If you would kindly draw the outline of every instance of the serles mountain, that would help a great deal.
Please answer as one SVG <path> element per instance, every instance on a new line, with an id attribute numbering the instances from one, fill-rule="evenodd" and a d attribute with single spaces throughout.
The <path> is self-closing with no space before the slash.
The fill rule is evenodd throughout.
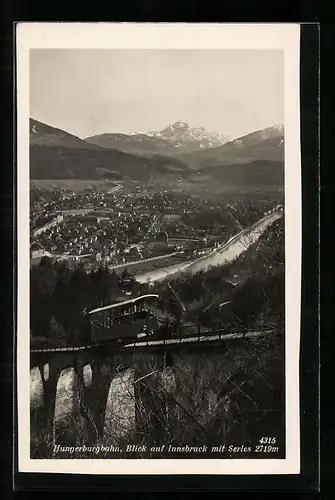
<path id="1" fill-rule="evenodd" d="M 69 179 L 73 178 L 82 179 L 119 179 L 127 177 L 140 180 L 145 180 L 157 175 L 182 175 L 188 170 L 185 164 L 177 159 L 164 157 L 157 154 L 150 158 L 143 157 L 138 155 L 128 154 L 112 149 L 106 149 L 94 144 L 90 144 L 86 141 L 64 131 L 34 120 L 30 118 L 30 178 L 35 179 Z"/>
<path id="2" fill-rule="evenodd" d="M 220 134 L 208 132 L 204 127 L 190 127 L 187 122 L 179 121 L 159 131 L 145 134 L 134 133 L 128 134 L 106 133 L 93 136 L 85 139 L 88 143 L 107 148 L 111 148 L 126 152 L 140 154 L 148 156 L 157 153 L 164 155 L 175 155 L 182 152 L 185 153 L 218 146 L 224 144 L 228 141 L 227 137 Z"/>
<path id="3" fill-rule="evenodd" d="M 167 140 L 174 144 L 176 148 L 186 146 L 190 148 L 198 148 L 196 149 L 210 148 L 222 145 L 229 141 L 229 137 L 215 132 L 209 132 L 206 128 L 190 126 L 186 121 L 178 121 L 173 124 L 165 128 L 161 131 L 155 132 L 150 132 L 148 136 Z"/>
<path id="4" fill-rule="evenodd" d="M 199 141 L 197 150 L 187 154 L 163 156 L 156 153 L 158 149 L 166 151 L 175 147 L 175 140 L 190 140 L 190 133 L 193 139 L 197 134 L 201 137 L 201 129 L 193 130 L 183 122 L 178 122 L 158 133 L 162 136 L 139 134 L 128 135 L 112 133 L 113 141 L 108 140 L 109 147 L 91 143 L 62 130 L 31 119 L 30 124 L 30 175 L 32 179 L 122 179 L 127 178 L 145 181 L 164 178 L 174 181 L 181 177 L 192 181 L 238 188 L 266 186 L 283 186 L 284 178 L 284 127 L 276 126 L 254 132 L 218 147 L 210 147 L 199 150 Z M 131 154 L 110 147 L 117 142 L 134 151 L 134 143 L 138 152 L 142 147 L 141 154 Z M 111 134 L 103 134 L 99 138 L 105 138 Z"/>

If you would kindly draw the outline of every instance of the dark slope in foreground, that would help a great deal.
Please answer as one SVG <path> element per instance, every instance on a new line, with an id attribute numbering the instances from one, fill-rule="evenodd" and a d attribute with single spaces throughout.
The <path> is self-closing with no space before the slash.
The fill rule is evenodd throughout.
<path id="1" fill-rule="evenodd" d="M 210 327 L 214 325 L 235 329 L 235 331 L 246 328 L 252 329 L 262 327 L 281 327 L 284 319 L 285 301 L 285 268 L 284 218 L 280 218 L 268 227 L 256 243 L 252 245 L 234 261 L 227 265 L 216 266 L 206 272 L 201 271 L 193 275 L 188 275 L 187 280 L 181 275 L 169 280 L 173 289 L 178 291 L 179 297 L 186 306 L 186 319 L 194 324 L 198 322 Z M 156 290 L 163 299 L 169 300 L 171 296 L 167 282 L 156 283 Z M 226 301 L 231 302 L 222 308 L 218 306 Z M 237 282 L 237 286 L 232 285 Z"/>
<path id="2" fill-rule="evenodd" d="M 89 143 L 60 129 L 54 128 L 32 119 L 30 119 L 30 178 L 35 179 L 119 179 L 128 177 L 139 180 L 147 180 L 156 175 L 179 175 L 188 170 L 185 164 L 178 159 L 155 155 L 150 158 L 124 153 L 116 150 L 103 148 Z"/>
<path id="3" fill-rule="evenodd" d="M 195 174 L 192 175 L 192 179 L 196 180 L 197 178 L 206 179 L 211 182 L 219 183 L 227 187 L 256 188 L 262 186 L 276 186 L 280 187 L 284 186 L 284 163 L 280 161 L 262 160 L 256 160 L 246 163 L 234 163 L 227 165 L 216 165 L 209 167 L 199 175 Z"/>
<path id="4" fill-rule="evenodd" d="M 91 143 L 62 130 L 34 120 L 30 118 L 30 179 L 81 179 L 85 180 L 120 179 L 127 178 L 142 181 L 167 180 L 172 182 L 182 178 L 194 183 L 216 184 L 224 187 L 238 189 L 251 189 L 270 186 L 280 187 L 284 186 L 284 150 L 283 131 L 281 127 L 274 127 L 253 133 L 219 147 L 205 149 L 189 155 L 163 156 L 155 152 L 155 147 L 145 155 L 143 149 L 142 154 L 132 154 Z M 157 144 L 166 140 L 159 137 L 149 137 L 144 141 L 138 141 L 139 137 L 126 136 L 125 144 L 131 139 L 146 148 L 150 146 L 145 143 Z M 124 142 L 124 136 L 117 133 L 118 141 Z"/>

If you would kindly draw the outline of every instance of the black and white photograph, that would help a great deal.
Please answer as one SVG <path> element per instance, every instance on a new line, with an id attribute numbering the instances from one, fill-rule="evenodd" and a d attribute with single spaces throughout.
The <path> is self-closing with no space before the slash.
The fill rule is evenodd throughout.
<path id="1" fill-rule="evenodd" d="M 133 464 L 131 473 L 149 471 L 152 463 L 161 474 L 167 462 L 175 473 L 195 473 L 199 459 L 209 473 L 243 472 L 244 463 L 247 473 L 289 473 L 299 467 L 299 430 L 298 413 L 299 283 L 300 200 L 299 127 L 299 106 L 293 85 L 298 79 L 299 26 L 224 25 L 206 39 L 203 27 L 162 26 L 94 25 L 78 27 L 77 47 L 69 32 L 72 24 L 27 25 L 26 33 L 38 34 L 31 43 L 22 28 L 23 50 L 18 43 L 18 68 L 29 72 L 18 78 L 18 113 L 23 139 L 18 136 L 18 189 L 19 243 L 22 252 L 21 301 L 25 301 L 25 316 L 19 319 L 18 350 L 19 424 L 26 427 L 18 432 L 28 470 L 67 472 L 75 467 L 81 472 L 114 472 L 127 472 L 127 460 Z M 108 32 L 116 43 L 105 43 Z M 216 48 L 208 42 L 219 38 Z"/>

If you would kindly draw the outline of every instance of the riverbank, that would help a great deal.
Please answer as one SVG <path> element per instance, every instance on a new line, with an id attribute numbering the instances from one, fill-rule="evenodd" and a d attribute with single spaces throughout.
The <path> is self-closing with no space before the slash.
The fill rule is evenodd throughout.
<path id="1" fill-rule="evenodd" d="M 278 210 L 267 215 L 255 223 L 250 227 L 243 230 L 231 238 L 227 242 L 212 250 L 207 254 L 190 261 L 184 261 L 176 265 L 164 267 L 145 273 L 135 275 L 135 279 L 140 283 L 151 283 L 163 280 L 169 276 L 182 272 L 195 273 L 201 270 L 206 270 L 212 267 L 225 264 L 232 261 L 236 258 L 252 244 L 256 242 L 261 235 L 274 221 L 283 216 L 283 212 Z"/>
<path id="2" fill-rule="evenodd" d="M 141 273 L 152 272 L 157 269 L 179 265 L 185 258 L 185 256 L 177 252 L 169 254 L 160 256 L 140 261 L 125 263 L 115 266 L 111 266 L 110 270 L 120 274 L 126 269 L 132 274 Z"/>

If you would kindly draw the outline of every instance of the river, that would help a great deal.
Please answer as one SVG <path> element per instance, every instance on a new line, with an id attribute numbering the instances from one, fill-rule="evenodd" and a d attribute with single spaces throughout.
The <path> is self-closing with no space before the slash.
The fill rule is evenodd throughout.
<path id="1" fill-rule="evenodd" d="M 283 216 L 283 212 L 279 209 L 270 214 L 265 216 L 250 227 L 245 229 L 237 234 L 225 243 L 205 255 L 191 261 L 186 261 L 170 266 L 160 268 L 135 276 L 136 280 L 141 283 L 151 283 L 163 280 L 168 277 L 181 272 L 185 272 L 193 274 L 202 270 L 206 271 L 211 267 L 217 266 L 229 263 L 239 256 L 244 251 L 257 241 L 258 239 L 273 222 Z"/>

